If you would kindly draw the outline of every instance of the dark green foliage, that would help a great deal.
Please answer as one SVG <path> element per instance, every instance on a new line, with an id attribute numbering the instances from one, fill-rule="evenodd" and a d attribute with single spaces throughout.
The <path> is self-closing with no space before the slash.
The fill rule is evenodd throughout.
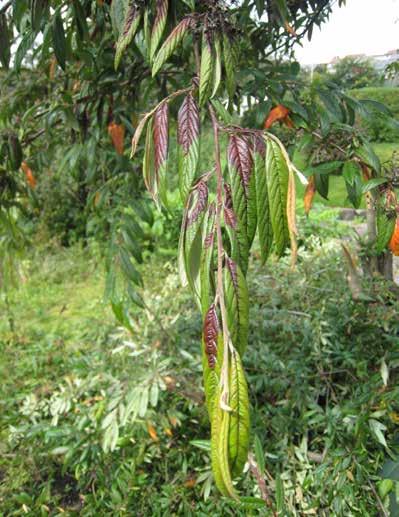
<path id="1" fill-rule="evenodd" d="M 373 117 L 361 122 L 361 126 L 366 131 L 369 136 L 371 141 L 380 142 L 388 142 L 397 141 L 399 137 L 399 87 L 366 87 L 358 89 L 351 90 L 349 94 L 360 101 L 373 101 L 378 102 L 387 107 L 396 123 L 389 119 L 380 111 L 374 109 L 371 103 L 366 107 L 372 110 Z"/>

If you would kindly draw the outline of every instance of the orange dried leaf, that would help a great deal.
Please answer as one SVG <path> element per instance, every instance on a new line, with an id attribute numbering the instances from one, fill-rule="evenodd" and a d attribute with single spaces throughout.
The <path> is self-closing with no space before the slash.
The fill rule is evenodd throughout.
<path id="1" fill-rule="evenodd" d="M 33 190 L 36 186 L 36 180 L 32 172 L 32 171 L 28 165 L 25 161 L 22 161 L 21 166 L 21 168 L 25 174 L 27 182 L 28 182 L 29 185 Z"/>
<path id="2" fill-rule="evenodd" d="M 123 155 L 124 148 L 124 144 L 125 128 L 122 124 L 116 124 L 115 122 L 111 122 L 108 126 L 108 132 L 110 136 L 115 149 L 119 155 Z"/>
<path id="3" fill-rule="evenodd" d="M 393 255 L 398 256 L 399 256 L 399 216 L 396 220 L 395 228 L 390 241 L 389 244 L 389 248 L 393 254 Z"/>
<path id="4" fill-rule="evenodd" d="M 187 488 L 194 488 L 196 484 L 196 479 L 194 478 L 190 478 L 185 481 L 184 486 Z"/>
<path id="5" fill-rule="evenodd" d="M 314 197 L 316 192 L 315 180 L 314 175 L 310 176 L 308 184 L 305 191 L 304 198 L 304 207 L 306 215 L 308 215 L 312 206 L 313 200 Z"/>
<path id="6" fill-rule="evenodd" d="M 150 436 L 153 441 L 159 441 L 159 439 L 156 432 L 155 428 L 150 424 L 148 424 L 147 429 Z"/>
<path id="7" fill-rule="evenodd" d="M 286 119 L 289 118 L 288 116 L 290 112 L 288 108 L 281 104 L 278 104 L 278 105 L 271 109 L 268 116 L 265 121 L 264 126 L 265 129 L 269 129 L 276 121 L 282 121 L 286 122 Z M 293 122 L 289 119 L 291 121 L 287 124 L 292 124 L 293 127 Z"/>

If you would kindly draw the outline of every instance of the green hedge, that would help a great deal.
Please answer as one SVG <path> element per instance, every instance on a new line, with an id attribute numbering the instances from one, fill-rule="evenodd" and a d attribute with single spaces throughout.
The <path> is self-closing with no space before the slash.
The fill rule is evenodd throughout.
<path id="1" fill-rule="evenodd" d="M 399 122 L 399 87 L 366 87 L 364 88 L 351 90 L 347 93 L 358 100 L 364 100 L 368 99 L 380 102 L 389 108 L 392 113 L 394 118 Z M 393 127 L 386 118 L 376 111 L 372 121 L 362 122 L 362 126 L 367 132 L 370 139 L 376 142 L 393 142 L 399 140 L 399 129 Z"/>

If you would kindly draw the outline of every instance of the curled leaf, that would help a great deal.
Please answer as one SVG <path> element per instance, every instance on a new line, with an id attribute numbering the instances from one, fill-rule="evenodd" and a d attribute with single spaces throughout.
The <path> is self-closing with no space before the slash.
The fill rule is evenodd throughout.
<path id="1" fill-rule="evenodd" d="M 315 197 L 316 191 L 315 179 L 314 175 L 313 175 L 308 178 L 308 183 L 305 191 L 304 198 L 304 207 L 306 215 L 308 215 L 312 206 L 314 195 Z"/>

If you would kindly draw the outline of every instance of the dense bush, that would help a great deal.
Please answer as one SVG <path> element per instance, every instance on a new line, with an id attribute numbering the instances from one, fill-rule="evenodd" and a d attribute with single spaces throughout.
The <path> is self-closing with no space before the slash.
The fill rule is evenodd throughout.
<path id="1" fill-rule="evenodd" d="M 379 102 L 388 107 L 396 121 L 399 121 L 399 87 L 365 87 L 367 88 L 354 89 L 349 92 L 354 98 L 361 100 L 371 100 Z M 379 112 L 375 110 L 373 120 L 369 122 L 361 122 L 371 140 L 377 142 L 390 142 L 399 140 L 399 126 L 396 126 Z"/>

